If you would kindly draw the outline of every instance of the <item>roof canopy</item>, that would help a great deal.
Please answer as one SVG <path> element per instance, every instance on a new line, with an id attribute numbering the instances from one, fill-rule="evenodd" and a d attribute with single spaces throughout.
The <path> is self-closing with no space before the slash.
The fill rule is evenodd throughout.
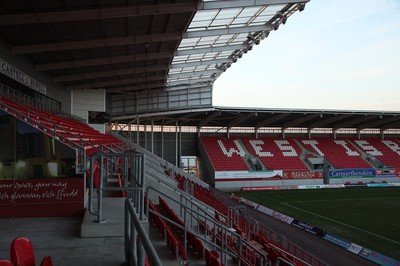
<path id="1" fill-rule="evenodd" d="M 257 129 L 264 127 L 277 127 L 284 130 L 290 128 L 306 128 L 310 130 L 318 128 L 329 128 L 335 130 L 345 128 L 353 128 L 360 130 L 371 128 L 379 129 L 383 131 L 389 129 L 400 129 L 400 112 L 370 111 L 321 110 L 303 109 L 253 109 L 222 107 L 215 107 L 207 109 L 200 109 L 164 112 L 156 114 L 146 114 L 135 116 L 120 117 L 115 119 L 121 123 L 135 123 L 139 118 L 140 124 L 153 124 L 171 125 L 175 126 L 177 122 L 183 126 L 210 127 L 224 127 L 228 128 L 237 127 L 249 127 Z"/>
<path id="2" fill-rule="evenodd" d="M 292 0 L 223 0 L 217 1 L 203 0 L 157 0 L 153 1 L 101 0 L 19 0 L 19 1 L 0 1 L 0 35 L 10 46 L 13 53 L 19 55 L 25 55 L 31 60 L 38 71 L 45 71 L 51 76 L 54 82 L 60 82 L 69 89 L 105 88 L 108 93 L 127 93 L 139 90 L 175 90 L 201 86 L 212 83 L 224 71 L 268 35 L 271 30 L 275 30 L 293 13 L 304 8 L 306 1 Z"/>

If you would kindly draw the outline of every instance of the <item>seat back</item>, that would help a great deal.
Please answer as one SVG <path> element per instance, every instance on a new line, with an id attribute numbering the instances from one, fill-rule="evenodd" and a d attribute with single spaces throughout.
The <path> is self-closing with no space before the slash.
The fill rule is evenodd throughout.
<path id="1" fill-rule="evenodd" d="M 53 266 L 53 264 L 51 256 L 45 256 L 41 262 L 40 266 Z"/>
<path id="2" fill-rule="evenodd" d="M 15 265 L 22 266 L 35 266 L 35 259 L 34 252 L 32 244 L 30 240 L 24 237 L 19 237 L 15 239 L 14 239 L 11 245 L 10 252 L 10 258 L 11 262 Z"/>
<path id="3" fill-rule="evenodd" d="M 0 260 L 0 266 L 14 266 L 10 261 L 6 260 Z"/>

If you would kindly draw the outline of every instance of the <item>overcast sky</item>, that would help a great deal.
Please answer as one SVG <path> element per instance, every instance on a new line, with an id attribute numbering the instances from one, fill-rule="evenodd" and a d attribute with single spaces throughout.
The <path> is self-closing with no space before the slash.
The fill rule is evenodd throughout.
<path id="1" fill-rule="evenodd" d="M 303 12 L 297 12 L 288 19 L 286 24 L 281 26 L 278 30 L 270 33 L 269 37 L 256 46 L 235 63 L 214 82 L 213 106 L 312 109 L 380 110 L 400 111 L 400 0 L 310 0 Z"/>

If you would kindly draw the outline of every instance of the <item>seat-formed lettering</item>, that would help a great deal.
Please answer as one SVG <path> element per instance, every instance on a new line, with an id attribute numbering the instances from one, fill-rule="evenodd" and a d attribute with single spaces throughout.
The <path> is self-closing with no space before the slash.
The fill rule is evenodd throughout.
<path id="1" fill-rule="evenodd" d="M 222 141 L 223 140 L 217 140 L 218 143 L 221 149 L 226 156 L 231 157 L 235 153 L 242 157 L 245 157 L 245 152 L 241 146 L 238 140 L 234 140 L 235 145 L 237 148 L 238 149 L 232 148 L 234 147 L 229 148 L 229 152 L 227 149 L 224 145 Z"/>
<path id="2" fill-rule="evenodd" d="M 383 143 L 394 152 L 398 154 L 399 156 L 400 154 L 400 148 L 398 144 L 399 143 L 396 143 L 390 140 L 382 140 L 382 144 Z"/>
<path id="3" fill-rule="evenodd" d="M 345 149 L 348 156 L 359 156 L 360 154 L 356 151 L 351 150 L 348 146 L 348 143 L 344 140 L 335 140 L 334 142 L 339 145 L 343 147 Z"/>
<path id="4" fill-rule="evenodd" d="M 315 140 L 302 140 L 302 143 L 305 144 L 312 146 L 315 151 L 321 156 L 324 156 L 324 154 L 317 146 L 318 142 Z"/>
<path id="5" fill-rule="evenodd" d="M 261 157 L 272 157 L 274 156 L 271 152 L 265 151 L 263 153 L 262 149 L 264 149 L 260 146 L 264 144 L 264 141 L 262 140 L 249 140 L 249 142 L 255 151 L 258 156 Z"/>
<path id="6" fill-rule="evenodd" d="M 277 145 L 282 152 L 283 156 L 288 157 L 294 157 L 298 156 L 298 155 L 295 149 L 290 144 L 288 140 L 275 140 L 276 145 Z"/>
<path id="7" fill-rule="evenodd" d="M 383 154 L 368 142 L 369 141 L 363 140 L 355 140 L 356 143 L 367 153 L 374 156 L 382 156 Z"/>

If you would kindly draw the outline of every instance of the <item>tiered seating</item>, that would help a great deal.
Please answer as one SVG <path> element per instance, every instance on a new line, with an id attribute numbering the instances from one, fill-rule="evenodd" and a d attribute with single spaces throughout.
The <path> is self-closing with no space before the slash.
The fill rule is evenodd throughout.
<path id="1" fill-rule="evenodd" d="M 228 215 L 228 208 L 223 204 L 206 188 L 205 188 L 198 184 L 194 184 L 194 196 L 208 205 L 212 207 L 220 213 L 226 216 Z"/>
<path id="2" fill-rule="evenodd" d="M 175 212 L 167 203 L 163 198 L 159 197 L 160 211 L 163 215 L 167 217 L 180 226 L 169 225 L 175 230 L 173 230 L 182 241 L 184 238 L 184 232 L 182 228 L 186 227 L 185 226 L 184 222 L 180 218 Z M 188 234 L 186 235 L 188 244 L 195 252 L 200 258 L 204 259 L 205 248 L 203 242 L 194 234 L 188 231 L 186 232 Z"/>
<path id="3" fill-rule="evenodd" d="M 366 153 L 376 157 L 378 159 L 387 167 L 398 167 L 400 163 L 400 144 L 395 140 L 387 139 L 383 140 L 376 138 L 364 138 L 360 140 L 353 140 L 353 142 L 359 146 Z"/>
<path id="4" fill-rule="evenodd" d="M 271 240 L 265 235 L 259 232 L 255 234 L 251 233 L 249 237 L 244 231 L 245 225 L 245 218 L 239 216 L 239 222 L 237 225 L 233 224 L 232 227 L 239 236 L 241 238 L 251 243 L 251 247 L 246 244 L 242 245 L 240 257 L 244 261 L 249 265 L 260 265 L 261 258 L 259 252 L 264 255 L 274 264 L 279 257 L 285 259 L 295 265 L 306 265 L 294 255 L 291 254 L 276 242 Z M 215 216 L 215 220 L 219 221 L 220 225 L 229 226 L 226 219 L 222 219 L 218 213 L 228 217 L 228 207 L 219 201 L 210 190 L 197 184 L 181 175 L 177 176 L 177 182 L 182 185 L 186 182 L 192 182 L 194 186 L 194 196 L 216 210 Z M 234 253 L 239 254 L 238 244 L 239 240 L 237 236 L 233 234 L 227 237 L 223 237 L 221 230 L 217 228 L 210 228 L 205 221 L 200 220 L 199 223 L 200 229 L 204 231 L 207 235 L 211 235 L 216 238 L 215 243 L 219 244 L 223 241 L 226 246 Z M 247 223 L 247 227 L 252 233 L 252 225 Z M 184 186 L 179 184 L 178 187 L 183 188 Z M 207 250 L 206 253 L 206 261 L 209 254 L 207 256 Z"/>
<path id="5" fill-rule="evenodd" d="M 153 214 L 149 212 L 149 219 L 154 223 L 157 228 L 161 233 L 162 238 L 167 240 L 167 245 L 174 259 L 178 259 L 178 256 L 182 258 L 185 262 L 187 259 L 186 254 L 182 245 L 178 239 L 173 232 L 171 228 L 168 223 L 165 222 L 160 216 L 156 215 Z M 149 208 L 155 212 L 160 213 L 157 207 L 149 200 Z"/>
<path id="6" fill-rule="evenodd" d="M 243 137 L 242 140 L 248 149 L 253 155 L 258 156 L 264 165 L 268 170 L 306 170 L 307 166 L 300 160 L 301 151 L 300 147 L 295 143 L 293 139 L 287 139 L 283 140 L 278 138 L 272 137 L 262 137 L 257 139 L 249 137 Z"/>
<path id="7" fill-rule="evenodd" d="M 350 168 L 372 168 L 361 156 L 361 155 L 353 145 L 348 141 L 344 139 L 338 139 L 334 140 L 330 138 L 322 138 L 304 139 L 301 140 L 302 145 L 308 150 L 315 153 L 325 157 L 334 167 L 339 169 Z"/>
<path id="8" fill-rule="evenodd" d="M 264 250 L 268 252 L 268 256 L 274 266 L 277 262 L 278 258 L 282 258 L 291 263 L 291 265 L 302 266 L 310 265 L 302 261 L 295 256 L 286 251 L 284 247 L 283 247 L 278 243 L 268 238 L 263 234 L 260 233 L 257 237 L 258 237 L 258 242 L 262 245 Z"/>
<path id="9" fill-rule="evenodd" d="M 248 171 L 248 167 L 244 161 L 245 153 L 242 148 L 237 142 L 235 144 L 235 139 L 227 139 L 220 137 L 201 137 L 201 140 L 206 151 L 211 161 L 215 171 Z"/>
<path id="10" fill-rule="evenodd" d="M 126 148 L 125 144 L 111 135 L 101 133 L 88 125 L 72 119 L 51 114 L 26 105 L 15 103 L 1 96 L 0 97 L 0 107 L 12 115 L 28 123 L 42 131 L 48 135 L 56 138 L 68 145 L 71 146 L 71 142 L 76 144 L 85 148 L 88 155 L 99 150 L 104 151 L 110 150 L 119 152 Z"/>
<path id="11" fill-rule="evenodd" d="M 187 258 L 184 247 L 181 241 L 183 241 L 184 237 L 184 232 L 183 228 L 185 227 L 184 223 L 175 212 L 172 208 L 169 207 L 167 203 L 163 198 L 159 197 L 159 204 L 157 208 L 150 200 L 149 203 L 149 208 L 154 211 L 161 214 L 174 222 L 180 226 L 169 224 L 159 216 L 152 214 L 149 215 L 150 220 L 154 223 L 162 234 L 163 239 L 167 238 L 167 244 L 174 258 L 177 259 L 177 254 L 186 264 Z M 198 256 L 206 261 L 206 265 L 211 266 L 224 266 L 219 262 L 219 257 L 215 255 L 215 252 L 211 251 L 211 252 L 206 248 L 201 240 L 194 234 L 186 230 L 187 243 Z"/>
<path id="12" fill-rule="evenodd" d="M 353 139 L 334 139 L 326 137 L 317 137 L 312 139 L 298 138 L 287 138 L 283 140 L 276 137 L 261 137 L 257 139 L 250 137 L 246 137 L 226 139 L 221 137 L 200 137 L 208 156 L 214 167 L 215 171 L 232 171 L 237 170 L 248 171 L 248 168 L 243 159 L 247 149 L 250 155 L 257 156 L 268 170 L 307 170 L 307 167 L 300 158 L 303 149 L 295 142 L 299 141 L 306 150 L 316 155 L 323 156 L 337 169 L 356 168 L 369 168 L 373 167 L 363 157 L 363 152 L 374 156 L 389 168 L 398 167 L 400 159 L 400 142 L 396 139 L 381 140 L 378 138 L 368 138 L 359 140 Z M 308 154 L 305 156 L 312 156 Z"/>

